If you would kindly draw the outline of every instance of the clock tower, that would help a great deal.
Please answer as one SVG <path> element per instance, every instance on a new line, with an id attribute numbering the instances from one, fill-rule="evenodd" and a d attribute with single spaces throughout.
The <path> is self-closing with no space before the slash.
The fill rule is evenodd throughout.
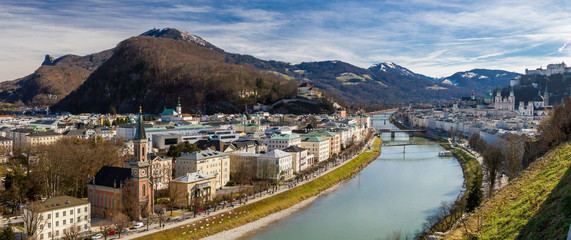
<path id="1" fill-rule="evenodd" d="M 132 179 L 137 187 L 137 197 L 139 209 L 139 212 L 144 211 L 152 211 L 151 207 L 152 199 L 151 193 L 152 193 L 151 185 L 149 176 L 150 168 L 150 163 L 147 157 L 147 144 L 148 142 L 145 131 L 142 116 L 142 109 L 140 106 L 140 111 L 133 141 L 134 149 L 134 158 L 130 160 L 129 166 L 131 169 Z"/>

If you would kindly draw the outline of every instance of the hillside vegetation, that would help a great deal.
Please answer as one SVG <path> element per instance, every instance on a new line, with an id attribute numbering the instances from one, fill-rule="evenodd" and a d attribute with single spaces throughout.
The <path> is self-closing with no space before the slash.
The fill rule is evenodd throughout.
<path id="1" fill-rule="evenodd" d="M 56 59 L 47 56 L 44 62 L 34 73 L 19 79 L 0 83 L 0 100 L 10 103 L 22 102 L 29 105 L 44 106 L 48 106 L 57 102 L 79 87 L 90 75 L 95 70 L 113 54 L 112 50 L 107 50 L 95 54 L 84 56 L 66 55 Z"/>
<path id="2" fill-rule="evenodd" d="M 565 239 L 571 220 L 571 147 L 570 141 L 562 144 L 531 164 L 521 175 L 521 177 L 513 181 L 508 186 L 486 202 L 472 215 L 463 222 L 458 224 L 446 237 L 452 239 L 468 239 L 473 236 L 482 239 Z"/>
<path id="3" fill-rule="evenodd" d="M 200 112 L 204 113 L 225 112 L 230 113 L 243 111 L 245 106 L 259 102 L 269 104 L 281 99 L 295 96 L 297 83 L 269 73 L 264 73 L 251 67 L 226 63 L 224 55 L 218 51 L 187 42 L 165 38 L 141 36 L 125 40 L 116 47 L 113 56 L 94 72 L 80 88 L 54 106 L 54 110 L 74 112 L 108 112 L 112 106 L 119 112 L 135 112 L 141 105 L 144 112 L 159 113 L 165 108 L 173 108 L 180 96 L 184 112 Z"/>

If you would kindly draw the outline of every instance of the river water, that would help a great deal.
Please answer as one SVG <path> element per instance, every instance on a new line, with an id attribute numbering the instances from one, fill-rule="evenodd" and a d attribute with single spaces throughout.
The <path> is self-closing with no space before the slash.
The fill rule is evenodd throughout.
<path id="1" fill-rule="evenodd" d="M 309 239 L 383 239 L 390 234 L 397 231 L 412 237 L 416 231 L 420 230 L 427 217 L 435 212 L 442 201 L 450 202 L 454 201 L 462 189 L 463 177 L 461 167 L 453 157 L 438 157 L 438 152 L 444 149 L 438 145 L 409 145 L 405 147 L 399 146 L 382 147 L 382 155 L 360 172 L 356 177 L 342 184 L 335 191 L 322 195 L 308 207 L 262 229 L 247 238 L 252 240 Z M 407 133 L 397 133 L 394 140 L 388 133 L 382 136 L 383 142 L 429 141 L 418 137 L 410 139 Z M 389 114 L 372 116 L 372 125 L 377 128 L 398 129 L 387 120 Z"/>

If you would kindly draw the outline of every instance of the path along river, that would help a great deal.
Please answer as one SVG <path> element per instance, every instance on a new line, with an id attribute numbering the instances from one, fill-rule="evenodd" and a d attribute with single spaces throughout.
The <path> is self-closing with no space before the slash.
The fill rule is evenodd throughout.
<path id="1" fill-rule="evenodd" d="M 462 189 L 463 177 L 460 165 L 453 157 L 438 157 L 438 152 L 444 149 L 438 145 L 409 145 L 405 147 L 401 146 L 382 147 L 381 156 L 364 169 L 354 178 L 344 183 L 336 190 L 320 197 L 306 209 L 294 213 L 286 218 L 272 224 L 245 238 L 254 240 L 307 239 L 383 239 L 394 232 L 399 231 L 412 237 L 415 231 L 420 230 L 427 217 L 435 212 L 442 201 L 450 202 L 454 201 Z M 398 129 L 393 125 L 388 122 L 389 114 L 372 116 L 372 125 L 377 128 L 383 128 Z M 390 134 L 386 133 L 382 137 L 384 142 L 396 141 L 407 142 L 411 140 L 416 141 L 429 141 L 418 137 L 410 140 L 407 133 L 398 133 L 392 141 Z"/>

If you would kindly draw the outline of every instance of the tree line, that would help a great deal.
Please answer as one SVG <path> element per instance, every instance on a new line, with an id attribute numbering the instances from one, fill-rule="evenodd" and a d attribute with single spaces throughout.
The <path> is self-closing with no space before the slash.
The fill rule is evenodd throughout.
<path id="1" fill-rule="evenodd" d="M 12 170 L 6 174 L 5 190 L 0 196 L 0 201 L 8 201 L 21 204 L 27 202 L 38 200 L 42 197 L 52 197 L 62 195 L 67 195 L 82 198 L 87 196 L 87 184 L 104 165 L 120 166 L 125 159 L 120 150 L 121 144 L 99 138 L 90 139 L 70 138 L 64 138 L 53 144 L 47 145 L 15 147 L 13 156 L 8 161 L 8 165 Z"/>

